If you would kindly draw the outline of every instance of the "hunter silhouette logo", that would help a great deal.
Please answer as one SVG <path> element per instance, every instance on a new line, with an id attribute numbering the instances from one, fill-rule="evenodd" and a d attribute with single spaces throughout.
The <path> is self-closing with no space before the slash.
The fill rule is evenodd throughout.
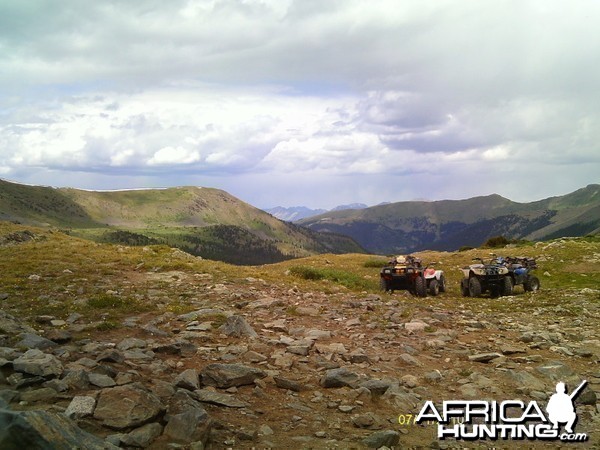
<path id="1" fill-rule="evenodd" d="M 552 395 L 546 408 L 549 420 L 553 423 L 553 429 L 559 429 L 559 423 L 566 423 L 565 430 L 568 434 L 573 434 L 573 427 L 577 421 L 577 417 L 573 400 L 576 398 L 587 383 L 585 379 L 575 390 L 571 395 L 566 394 L 566 388 L 565 383 L 561 382 L 557 383 L 556 388 L 556 393 Z"/>
<path id="2" fill-rule="evenodd" d="M 494 401 L 472 400 L 456 400 L 444 401 L 439 408 L 430 400 L 425 403 L 415 420 L 418 425 L 424 422 L 437 424 L 437 434 L 439 439 L 452 438 L 458 440 L 512 439 L 517 440 L 557 440 L 571 442 L 582 442 L 588 439 L 587 433 L 574 433 L 573 428 L 578 420 L 574 401 L 586 386 L 588 380 L 584 380 L 569 396 L 564 382 L 556 383 L 556 391 L 550 398 L 544 412 L 535 400 L 528 403 L 518 400 Z M 564 424 L 564 432 L 560 432 L 560 424 Z"/>

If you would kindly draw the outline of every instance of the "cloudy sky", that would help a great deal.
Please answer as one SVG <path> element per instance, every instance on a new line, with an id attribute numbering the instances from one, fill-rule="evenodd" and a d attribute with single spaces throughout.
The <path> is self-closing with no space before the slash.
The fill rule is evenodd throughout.
<path id="1" fill-rule="evenodd" d="M 600 180 L 600 3 L 596 0 L 477 0 L 106 0 L 88 3 L 78 0 L 0 0 L 0 177 L 24 183 L 102 189 L 195 185 L 220 188 L 258 207 L 302 205 L 327 208 L 356 201 L 372 205 L 385 201 L 455 199 L 497 193 L 520 202 L 564 194 Z"/>

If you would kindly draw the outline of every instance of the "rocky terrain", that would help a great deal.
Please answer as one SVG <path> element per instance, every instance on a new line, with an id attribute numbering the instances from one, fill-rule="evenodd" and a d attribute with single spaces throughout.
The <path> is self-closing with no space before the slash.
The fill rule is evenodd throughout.
<path id="1" fill-rule="evenodd" d="M 563 239 L 500 251 L 538 257 L 541 292 L 525 293 L 519 286 L 511 297 L 473 299 L 460 297 L 458 268 L 489 251 L 475 250 L 458 253 L 423 252 L 419 255 L 447 272 L 449 292 L 420 300 L 400 291 L 389 295 L 378 291 L 378 270 L 368 255 L 323 255 L 269 266 L 239 267 L 203 260 L 163 246 L 135 247 L 101 245 L 69 237 L 57 232 L 4 225 L 0 230 L 0 448 L 181 448 L 190 449 L 315 448 L 477 448 L 560 447 L 560 442 L 528 441 L 468 442 L 437 439 L 435 426 L 400 423 L 399 416 L 416 415 L 426 400 L 476 399 L 537 401 L 544 406 L 560 380 L 572 389 L 584 379 L 589 383 L 576 402 L 579 421 L 575 431 L 588 434 L 588 441 L 574 446 L 597 449 L 600 441 L 600 337 L 600 242 L 596 239 Z M 294 275 L 297 265 L 353 273 L 366 283 L 358 288 L 345 286 L 340 278 L 309 280 Z"/>

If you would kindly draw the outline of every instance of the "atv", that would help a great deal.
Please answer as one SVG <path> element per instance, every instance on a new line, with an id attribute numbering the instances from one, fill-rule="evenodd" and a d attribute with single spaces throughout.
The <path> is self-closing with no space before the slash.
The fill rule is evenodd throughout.
<path id="1" fill-rule="evenodd" d="M 535 258 L 517 257 L 504 257 L 504 263 L 509 271 L 513 286 L 519 285 L 523 285 L 524 290 L 527 292 L 537 292 L 540 288 L 540 282 L 538 278 L 530 273 L 537 268 L 537 264 Z"/>
<path id="2" fill-rule="evenodd" d="M 463 296 L 478 297 L 489 291 L 491 297 L 494 298 L 503 295 L 512 295 L 513 282 L 508 269 L 500 258 L 494 258 L 486 264 L 481 258 L 476 258 L 472 261 L 479 261 L 479 263 L 470 265 L 461 269 L 463 273 L 463 278 L 461 282 L 461 291 Z"/>
<path id="3" fill-rule="evenodd" d="M 395 258 L 382 268 L 380 274 L 380 285 L 382 290 L 392 292 L 395 290 L 408 290 L 410 293 L 419 297 L 425 297 L 428 293 L 434 296 L 446 291 L 445 277 L 442 270 L 437 270 L 429 266 L 423 267 L 420 259 L 410 256 L 399 256 Z"/>

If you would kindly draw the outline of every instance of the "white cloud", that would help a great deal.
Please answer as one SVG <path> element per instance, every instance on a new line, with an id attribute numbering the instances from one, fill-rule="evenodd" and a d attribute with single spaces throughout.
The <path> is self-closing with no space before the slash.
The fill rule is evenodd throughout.
<path id="1" fill-rule="evenodd" d="M 198 162 L 200 159 L 200 155 L 198 151 L 196 151 L 182 147 L 168 147 L 164 147 L 157 151 L 148 161 L 148 165 L 167 165 L 188 164 Z"/>

